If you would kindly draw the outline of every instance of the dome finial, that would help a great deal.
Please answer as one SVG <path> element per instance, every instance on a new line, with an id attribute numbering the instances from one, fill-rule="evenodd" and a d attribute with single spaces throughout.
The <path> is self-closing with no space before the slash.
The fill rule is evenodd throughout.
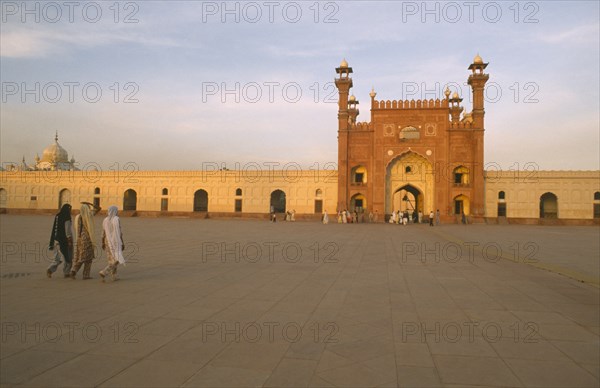
<path id="1" fill-rule="evenodd" d="M 56 131 L 55 134 L 55 142 L 58 143 L 58 131 Z"/>
<path id="2" fill-rule="evenodd" d="M 376 94 L 375 90 L 374 92 L 374 88 L 373 85 L 370 93 L 371 94 L 369 94 L 371 98 L 375 98 Z"/>

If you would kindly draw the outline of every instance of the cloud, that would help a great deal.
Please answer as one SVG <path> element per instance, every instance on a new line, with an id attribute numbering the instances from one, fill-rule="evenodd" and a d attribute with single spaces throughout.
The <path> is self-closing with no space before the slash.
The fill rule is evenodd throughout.
<path id="1" fill-rule="evenodd" d="M 116 44 L 127 43 L 146 46 L 167 47 L 192 47 L 189 43 L 164 36 L 159 36 L 136 24 L 127 26 L 112 24 L 104 27 L 92 25 L 87 25 L 83 27 L 76 25 L 35 25 L 35 29 L 12 24 L 4 26 L 0 41 L 0 55 L 4 58 L 45 58 L 56 55 L 63 55 L 75 49 L 87 49 Z"/>
<path id="2" fill-rule="evenodd" d="M 598 38 L 600 34 L 600 25 L 597 23 L 593 24 L 582 25 L 560 31 L 556 31 L 538 36 L 538 39 L 544 42 L 552 44 L 564 44 L 562 43 L 575 44 L 598 43 L 599 39 Z"/>

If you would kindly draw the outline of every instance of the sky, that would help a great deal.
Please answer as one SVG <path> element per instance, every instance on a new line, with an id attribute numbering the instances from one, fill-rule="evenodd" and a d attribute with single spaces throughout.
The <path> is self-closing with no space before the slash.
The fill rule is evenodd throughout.
<path id="1" fill-rule="evenodd" d="M 401 99 L 442 98 L 446 84 L 459 93 L 467 110 L 472 108 L 467 69 L 477 53 L 489 64 L 486 70 L 490 77 L 486 90 L 485 162 L 503 170 L 525 169 L 533 163 L 541 170 L 600 170 L 600 13 L 598 1 L 451 2 L 373 1 L 289 1 L 224 2 L 220 1 L 41 2 L 1 1 L 0 70 L 2 97 L 0 116 L 0 159 L 3 165 L 25 159 L 29 163 L 51 143 L 57 130 L 60 143 L 83 169 L 91 165 L 107 170 L 133 163 L 140 170 L 197 170 L 217 165 L 236 170 L 254 163 L 267 168 L 297 164 L 304 168 L 319 168 L 337 161 L 337 91 L 333 85 L 335 69 L 345 57 L 354 71 L 352 92 L 360 102 L 359 121 L 370 121 L 370 89 L 377 91 L 377 99 Z"/>

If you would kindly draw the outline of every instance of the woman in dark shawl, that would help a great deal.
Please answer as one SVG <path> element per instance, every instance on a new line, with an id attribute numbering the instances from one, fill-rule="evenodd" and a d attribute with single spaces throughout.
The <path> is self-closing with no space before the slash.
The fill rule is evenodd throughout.
<path id="1" fill-rule="evenodd" d="M 49 247 L 50 250 L 55 250 L 58 242 L 58 249 L 55 254 L 54 261 L 47 269 L 46 273 L 49 279 L 61 263 L 61 255 L 65 263 L 63 268 L 64 278 L 69 277 L 72 264 L 72 233 L 71 210 L 71 204 L 64 204 L 55 217 L 52 229 Z"/>

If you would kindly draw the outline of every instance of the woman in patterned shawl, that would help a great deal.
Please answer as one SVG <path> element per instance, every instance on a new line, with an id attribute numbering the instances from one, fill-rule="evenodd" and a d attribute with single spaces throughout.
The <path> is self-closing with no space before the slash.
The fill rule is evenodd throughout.
<path id="1" fill-rule="evenodd" d="M 92 203 L 85 202 L 81 203 L 80 213 L 75 219 L 76 252 L 74 257 L 73 266 L 70 275 L 72 279 L 75 279 L 78 271 L 83 265 L 83 280 L 91 279 L 90 275 L 92 262 L 95 257 L 95 248 L 96 248 L 93 216 L 100 209 L 93 207 Z"/>

